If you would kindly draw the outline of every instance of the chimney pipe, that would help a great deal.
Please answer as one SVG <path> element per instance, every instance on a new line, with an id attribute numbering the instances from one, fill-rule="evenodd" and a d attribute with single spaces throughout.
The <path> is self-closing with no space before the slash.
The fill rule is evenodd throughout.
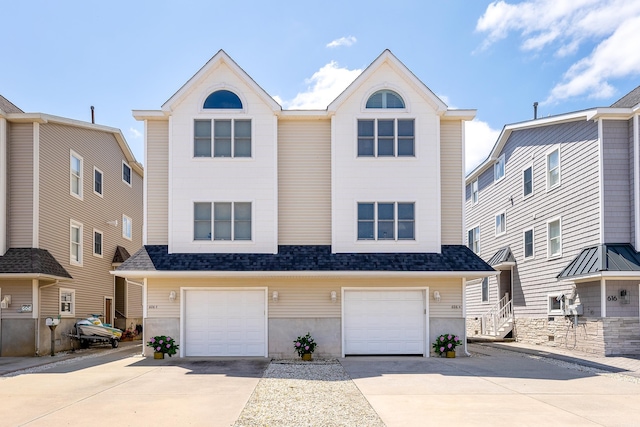
<path id="1" fill-rule="evenodd" d="M 94 124 L 95 124 L 94 105 L 90 107 L 91 111 L 91 123 Z"/>
<path id="2" fill-rule="evenodd" d="M 534 102 L 533 104 L 534 110 L 534 120 L 537 119 L 537 112 L 538 102 Z"/>

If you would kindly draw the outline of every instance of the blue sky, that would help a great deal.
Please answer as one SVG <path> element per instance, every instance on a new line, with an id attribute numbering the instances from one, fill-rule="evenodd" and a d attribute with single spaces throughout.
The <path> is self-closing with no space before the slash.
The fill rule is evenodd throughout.
<path id="1" fill-rule="evenodd" d="M 477 109 L 477 119 L 467 127 L 467 170 L 484 160 L 504 125 L 533 118 L 533 101 L 539 101 L 539 117 L 610 104 L 640 84 L 640 52 L 636 30 L 640 27 L 640 2 L 636 0 L 540 0 L 491 2 L 478 0 L 420 1 L 343 1 L 305 2 L 284 0 L 277 2 L 251 1 L 238 2 L 145 0 L 100 2 L 35 0 L 26 2 L 6 2 L 2 7 L 3 58 L 0 62 L 0 93 L 26 112 L 41 112 L 90 122 L 90 106 L 95 106 L 97 123 L 121 129 L 138 160 L 143 162 L 143 124 L 132 119 L 132 109 L 157 109 L 220 49 L 224 49 L 254 80 L 286 108 L 323 108 L 386 48 L 390 49 L 408 68 L 451 107 Z"/>

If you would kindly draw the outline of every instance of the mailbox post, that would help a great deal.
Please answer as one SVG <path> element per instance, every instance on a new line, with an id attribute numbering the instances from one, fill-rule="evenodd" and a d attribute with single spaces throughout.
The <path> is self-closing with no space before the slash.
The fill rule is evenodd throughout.
<path id="1" fill-rule="evenodd" d="M 59 323 L 59 319 L 49 317 L 45 319 L 46 325 L 50 328 L 51 334 L 51 356 L 55 356 L 55 330 Z"/>

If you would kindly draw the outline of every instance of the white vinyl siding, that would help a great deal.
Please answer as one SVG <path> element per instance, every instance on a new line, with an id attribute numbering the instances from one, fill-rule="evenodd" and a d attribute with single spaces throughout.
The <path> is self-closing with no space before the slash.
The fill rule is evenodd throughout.
<path id="1" fill-rule="evenodd" d="M 440 150 L 441 222 L 441 245 L 464 245 L 464 222 L 462 201 L 464 197 L 464 170 L 463 153 L 464 149 L 463 136 L 464 122 L 455 120 L 447 120 L 440 123 Z"/>
<path id="2" fill-rule="evenodd" d="M 145 176 L 146 196 L 146 216 L 145 220 L 146 234 L 146 244 L 157 244 L 164 245 L 168 244 L 168 231 L 169 227 L 168 218 L 169 207 L 168 200 L 169 151 L 168 144 L 168 121 L 147 121 L 146 126 L 147 141 L 146 148 Z"/>

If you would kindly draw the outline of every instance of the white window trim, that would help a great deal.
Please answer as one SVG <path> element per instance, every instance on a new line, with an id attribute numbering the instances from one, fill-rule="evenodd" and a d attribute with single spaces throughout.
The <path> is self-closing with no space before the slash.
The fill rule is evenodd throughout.
<path id="1" fill-rule="evenodd" d="M 551 293 L 547 294 L 547 314 L 550 315 L 564 315 L 564 313 L 562 309 L 562 302 L 561 305 L 561 309 L 552 309 L 551 306 L 551 299 L 559 297 L 563 295 L 562 293 Z"/>
<path id="2" fill-rule="evenodd" d="M 500 182 L 501 181 L 505 178 L 506 174 L 506 167 L 505 154 L 500 155 L 494 164 L 494 183 Z M 497 176 L 497 165 L 499 164 L 502 163 L 503 174 L 499 179 Z"/>
<path id="3" fill-rule="evenodd" d="M 93 230 L 92 239 L 92 252 L 94 256 L 101 258 L 103 258 L 104 250 L 104 233 L 100 230 L 94 228 Z M 102 253 L 99 254 L 95 252 L 95 236 L 96 234 L 100 234 L 102 236 L 101 241 L 101 245 Z"/>
<path id="4" fill-rule="evenodd" d="M 83 157 L 78 154 L 74 151 L 70 150 L 69 164 L 70 192 L 71 195 L 83 201 L 83 176 L 84 162 Z M 78 190 L 79 194 L 74 193 L 72 189 L 73 177 L 75 176 L 72 171 L 71 166 L 72 157 L 76 157 L 80 162 L 80 171 L 78 186 Z"/>
<path id="5" fill-rule="evenodd" d="M 472 206 L 477 205 L 479 202 L 479 185 L 478 178 L 476 178 L 471 184 L 471 198 Z M 474 183 L 475 185 L 475 190 L 476 188 L 475 195 L 475 202 L 474 199 Z"/>
<path id="6" fill-rule="evenodd" d="M 555 218 L 551 219 L 546 222 L 546 227 L 547 239 L 546 237 L 547 245 L 547 259 L 554 259 L 562 257 L 563 248 L 562 247 L 562 221 L 560 216 Z M 550 232 L 550 224 L 557 221 L 558 221 L 560 226 L 560 233 L 559 237 L 560 243 L 560 249 L 559 253 L 555 254 L 551 254 L 550 250 L 551 246 L 550 242 L 551 240 L 549 230 Z"/>
<path id="7" fill-rule="evenodd" d="M 533 169 L 533 162 L 522 169 L 522 176 L 521 174 L 522 182 L 522 190 L 523 200 L 529 198 L 533 196 L 535 192 L 534 182 Z M 530 168 L 531 170 L 531 193 L 527 195 L 523 194 L 525 193 L 525 186 L 524 175 L 525 171 Z"/>
<path id="8" fill-rule="evenodd" d="M 83 266 L 83 224 L 74 220 L 70 220 L 70 226 L 69 230 L 70 244 L 69 248 L 70 252 L 70 261 L 71 265 L 79 266 Z M 79 228 L 78 256 L 78 260 L 74 259 L 72 249 L 74 244 L 73 240 L 72 231 L 73 228 Z"/>
<path id="9" fill-rule="evenodd" d="M 124 183 L 130 187 L 132 187 L 133 175 L 133 170 L 129 164 L 124 160 L 122 160 L 121 177 L 123 183 Z M 130 182 L 125 181 L 124 176 L 124 168 L 125 164 L 129 169 L 130 173 L 129 174 Z"/>
<path id="10" fill-rule="evenodd" d="M 128 240 L 132 240 L 133 230 L 133 228 L 132 219 L 126 215 L 122 214 L 122 237 Z M 130 225 L 130 231 L 131 235 L 129 236 L 126 235 L 126 229 L 125 225 L 127 221 L 127 219 Z"/>
<path id="11" fill-rule="evenodd" d="M 104 173 L 98 168 L 94 166 L 93 169 L 93 192 L 100 197 L 104 197 Z M 102 187 L 102 193 L 100 193 L 96 192 L 95 187 L 95 175 L 98 171 L 101 175 L 102 179 L 101 183 Z"/>
<path id="12" fill-rule="evenodd" d="M 475 254 L 479 255 L 481 252 L 481 240 L 480 242 L 481 235 L 480 224 L 478 224 L 468 229 L 466 234 L 467 236 L 467 245 Z M 477 228 L 478 229 L 477 238 L 478 246 L 478 250 L 477 252 L 473 251 L 473 248 L 469 247 L 469 242 L 468 240 L 469 232 L 470 231 L 474 230 Z M 475 237 L 475 233 L 474 231 L 474 235 Z"/>
<path id="13" fill-rule="evenodd" d="M 503 235 L 506 234 L 507 230 L 506 223 L 506 210 L 501 210 L 503 211 L 497 212 L 494 216 L 494 224 L 495 236 L 498 237 Z M 503 224 L 504 231 L 498 231 L 497 223 L 496 219 L 500 216 L 504 217 L 503 218 L 502 224 Z"/>
<path id="14" fill-rule="evenodd" d="M 562 158 L 561 153 L 560 146 L 556 146 L 545 153 L 545 175 L 546 191 L 548 192 L 560 187 L 562 182 L 561 167 Z M 558 152 L 558 183 L 550 187 L 549 182 L 549 156 L 556 151 Z"/>
<path id="15" fill-rule="evenodd" d="M 60 288 L 58 298 L 58 311 L 61 317 L 75 317 L 75 298 L 76 290 L 74 289 Z M 63 293 L 71 293 L 71 310 L 68 312 L 63 312 L 61 309 L 62 300 L 61 299 Z"/>
<path id="16" fill-rule="evenodd" d="M 523 250 L 523 258 L 525 261 L 535 259 L 536 250 L 535 239 L 535 231 L 534 227 L 529 227 L 531 228 L 524 229 L 522 234 Z M 528 231 L 532 231 L 532 237 L 533 251 L 531 256 L 526 256 L 526 243 L 525 236 Z"/>

